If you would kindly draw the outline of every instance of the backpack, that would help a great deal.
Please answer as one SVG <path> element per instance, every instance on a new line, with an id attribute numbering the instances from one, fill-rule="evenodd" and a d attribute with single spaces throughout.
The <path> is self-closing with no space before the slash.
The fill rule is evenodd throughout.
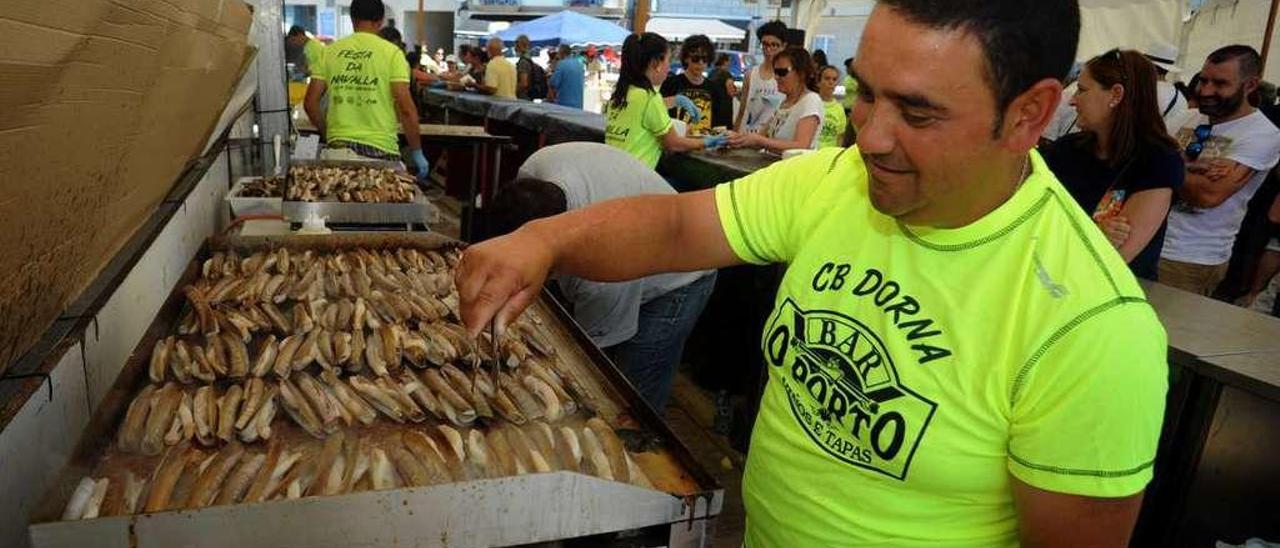
<path id="1" fill-rule="evenodd" d="M 548 92 L 548 87 L 547 76 L 544 68 L 527 58 L 522 58 L 519 62 L 530 64 L 528 96 L 529 100 L 536 99 L 546 99 Z"/>

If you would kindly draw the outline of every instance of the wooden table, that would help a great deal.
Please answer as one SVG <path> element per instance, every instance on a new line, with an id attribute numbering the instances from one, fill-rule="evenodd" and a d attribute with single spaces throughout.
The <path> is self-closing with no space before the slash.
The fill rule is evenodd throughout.
<path id="1" fill-rule="evenodd" d="M 1218 538 L 1240 542 L 1251 535 L 1272 539 L 1280 532 L 1280 516 L 1274 510 L 1280 487 L 1280 468 L 1276 456 L 1280 445 L 1280 319 L 1156 283 L 1143 281 L 1144 290 L 1168 333 L 1171 382 L 1153 482 L 1148 487 L 1133 546 L 1207 545 Z"/>

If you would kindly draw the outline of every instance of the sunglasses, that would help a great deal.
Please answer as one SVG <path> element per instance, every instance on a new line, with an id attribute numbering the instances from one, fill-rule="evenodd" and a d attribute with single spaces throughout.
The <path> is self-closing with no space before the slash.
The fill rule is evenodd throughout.
<path id="1" fill-rule="evenodd" d="M 779 41 L 762 41 L 761 44 L 762 48 L 777 49 L 783 47 L 783 43 Z"/>
<path id="2" fill-rule="evenodd" d="M 1122 68 L 1119 71 L 1121 81 L 1122 85 L 1127 83 L 1127 77 L 1126 72 L 1124 69 L 1124 59 L 1120 49 L 1113 49 L 1103 55 L 1107 58 Z"/>
<path id="3" fill-rule="evenodd" d="M 687 62 L 692 63 L 704 63 L 708 61 L 708 57 L 699 55 L 692 55 L 687 58 Z"/>
<path id="4" fill-rule="evenodd" d="M 1212 126 L 1208 124 L 1203 124 L 1196 127 L 1194 131 L 1194 140 L 1187 145 L 1184 151 L 1186 158 L 1191 161 L 1196 161 L 1204 151 L 1206 141 L 1210 138 L 1212 131 Z"/>
<path id="5" fill-rule="evenodd" d="M 772 72 L 779 78 L 784 78 L 792 72 L 792 68 L 785 67 L 783 68 L 775 68 Z"/>

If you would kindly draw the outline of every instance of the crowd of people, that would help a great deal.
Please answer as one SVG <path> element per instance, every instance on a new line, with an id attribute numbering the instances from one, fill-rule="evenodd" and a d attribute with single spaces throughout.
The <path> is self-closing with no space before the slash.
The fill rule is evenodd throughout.
<path id="1" fill-rule="evenodd" d="M 1040 149 L 1050 168 L 1128 263 L 1135 275 L 1203 295 L 1225 297 L 1249 305 L 1277 270 L 1259 258 L 1261 250 L 1242 248 L 1237 242 L 1268 241 L 1270 224 L 1244 223 L 1252 201 L 1280 158 L 1280 131 L 1259 106 L 1269 109 L 1275 100 L 1263 100 L 1260 94 L 1261 58 L 1250 46 L 1229 45 L 1212 52 L 1185 86 L 1168 81 L 1179 69 L 1173 63 L 1177 49 L 1157 43 L 1144 52 L 1115 49 L 1084 63 L 1066 110 L 1070 123 L 1051 125 Z M 1233 288 L 1222 284 L 1234 262 L 1241 275 Z M 1259 210 L 1280 209 L 1269 202 L 1253 206 Z M 1262 196 L 1273 200 L 1274 190 Z"/>
<path id="2" fill-rule="evenodd" d="M 1177 51 L 1158 44 L 1143 52 L 1115 49 L 1080 64 L 1038 146 L 1046 166 L 1138 277 L 1213 296 L 1236 256 L 1239 302 L 1249 305 L 1280 269 L 1280 242 L 1268 234 L 1243 239 L 1268 247 L 1240 253 L 1237 234 L 1271 225 L 1243 222 L 1250 204 L 1280 157 L 1280 131 L 1257 106 L 1275 103 L 1260 100 L 1260 57 L 1251 47 L 1230 45 L 1212 53 L 1186 85 L 1175 81 Z M 862 82 L 851 58 L 840 68 L 827 64 L 826 55 L 787 43 L 787 26 L 774 20 L 756 30 L 762 57 L 738 85 L 727 69 L 728 60 L 705 35 L 690 36 L 676 48 L 655 33 L 632 33 L 622 45 L 616 86 L 605 107 L 605 144 L 551 147 L 531 160 L 491 207 L 495 222 L 510 232 L 530 220 L 582 208 L 604 199 L 664 193 L 671 187 L 654 171 L 663 153 L 734 147 L 772 152 L 850 147 L 858 138 L 859 109 L 872 109 L 875 92 Z M 401 151 L 395 141 L 396 128 L 418 118 L 408 86 L 444 86 L 513 99 L 541 99 L 581 108 L 584 81 L 600 70 L 602 53 L 559 46 L 547 64 L 533 61 L 530 39 L 521 35 L 515 43 L 516 62 L 507 60 L 503 41 L 492 37 L 484 48 L 461 46 L 457 58 L 438 49 L 433 52 L 407 51 L 397 30 L 380 24 L 373 9 L 352 11 L 357 33 L 326 48 L 297 28 L 286 39 L 304 55 L 303 67 L 314 79 L 306 101 L 307 112 L 328 137 L 325 157 L 407 158 L 420 175 L 429 169 L 413 130 L 405 132 L 408 147 Z M 689 289 L 694 281 L 708 292 L 715 276 L 686 276 L 600 286 L 567 277 L 561 285 L 572 309 L 601 347 L 610 350 L 651 403 L 663 403 L 688 330 L 671 328 L 667 319 L 675 298 L 690 329 L 706 302 L 704 291 Z M 352 78 L 333 79 L 345 51 L 371 52 L 385 74 L 376 90 L 351 85 Z M 1263 208 L 1280 221 L 1280 200 L 1272 189 Z M 936 119 L 902 113 L 906 123 L 925 127 Z M 322 114 L 317 102 L 325 91 L 337 97 Z M 846 88 L 843 102 L 835 94 L 840 83 Z"/>

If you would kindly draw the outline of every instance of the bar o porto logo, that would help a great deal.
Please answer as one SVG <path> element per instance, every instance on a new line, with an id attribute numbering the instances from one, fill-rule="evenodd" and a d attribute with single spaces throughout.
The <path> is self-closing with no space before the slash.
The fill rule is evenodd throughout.
<path id="1" fill-rule="evenodd" d="M 900 480 L 905 480 L 913 457 L 936 409 L 935 403 L 912 391 L 900 382 L 892 357 L 876 333 L 855 319 L 833 311 L 821 310 L 805 311 L 788 298 L 777 310 L 767 327 L 764 348 L 766 359 L 784 389 L 795 419 L 813 442 L 832 457 L 855 467 L 876 472 Z"/>

